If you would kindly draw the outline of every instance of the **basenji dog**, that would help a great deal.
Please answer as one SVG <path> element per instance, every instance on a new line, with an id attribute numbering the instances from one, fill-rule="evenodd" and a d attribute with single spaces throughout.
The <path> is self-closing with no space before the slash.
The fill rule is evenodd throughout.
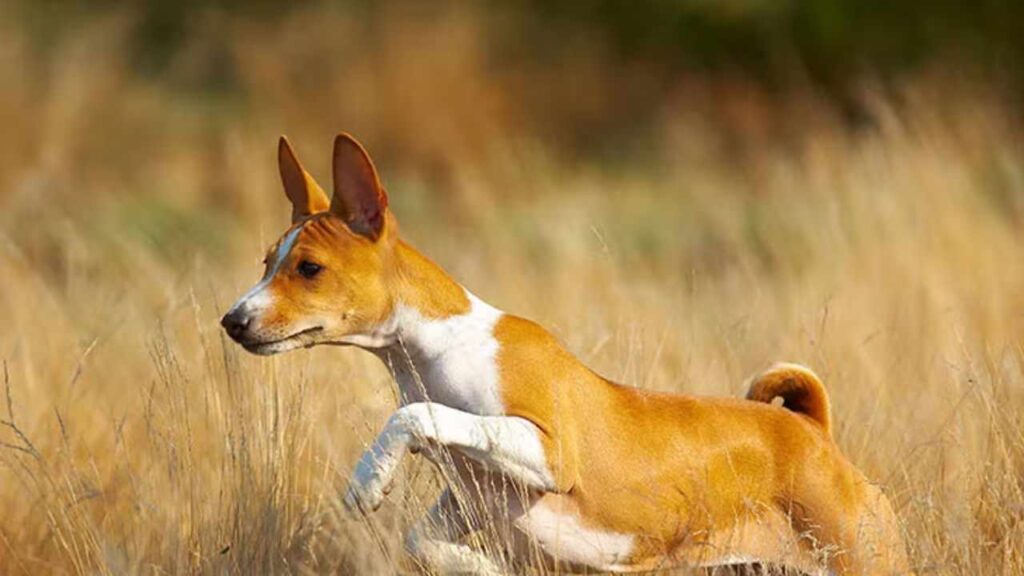
<path id="1" fill-rule="evenodd" d="M 267 253 L 263 278 L 234 304 L 221 323 L 231 337 L 251 353 L 266 355 L 322 344 L 358 346 L 380 357 L 398 382 L 401 404 L 357 464 L 344 501 L 347 508 L 369 514 L 381 504 L 406 453 L 420 453 L 455 470 L 444 479 L 476 486 L 472 491 L 447 489 L 426 516 L 408 531 L 405 541 L 409 554 L 422 566 L 437 572 L 498 573 L 535 561 L 575 570 L 626 572 L 677 566 L 713 566 L 757 562 L 818 574 L 906 574 L 910 571 L 897 521 L 888 499 L 841 452 L 831 436 L 830 403 L 821 381 L 807 367 L 778 363 L 753 379 L 746 399 L 704 398 L 654 392 L 613 383 L 587 368 L 538 324 L 504 312 L 480 300 L 402 239 L 378 173 L 365 149 L 351 135 L 339 134 L 333 148 L 333 196 L 331 200 L 299 162 L 286 138 L 280 139 L 278 161 L 283 186 L 292 207 L 291 225 Z M 509 532 L 499 555 L 469 544 L 467 536 L 480 529 L 480 514 L 467 514 L 466 509 L 484 510 Z"/>

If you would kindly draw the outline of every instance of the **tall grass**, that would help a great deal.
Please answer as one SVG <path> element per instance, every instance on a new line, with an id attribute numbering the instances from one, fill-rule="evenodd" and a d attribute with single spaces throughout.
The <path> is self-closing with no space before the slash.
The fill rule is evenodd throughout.
<path id="1" fill-rule="evenodd" d="M 1017 574 L 1024 570 L 1024 351 L 1021 347 L 1024 312 L 1024 158 L 1019 120 L 996 90 L 936 72 L 885 97 L 866 89 L 872 127 L 853 132 L 809 91 L 775 100 L 732 80 L 682 79 L 663 98 L 644 129 L 595 131 L 594 153 L 579 156 L 561 146 L 560 129 L 630 125 L 620 104 L 622 78 L 643 78 L 643 72 L 602 62 L 599 46 L 571 38 L 544 63 L 507 60 L 488 43 L 490 20 L 462 10 L 423 13 L 400 4 L 370 28 L 344 9 L 309 8 L 273 25 L 227 23 L 208 13 L 209 28 L 176 53 L 165 78 L 134 74 L 126 58 L 130 13 L 79 22 L 41 51 L 37 39 L 10 21 L 0 29 L 0 351 L 3 367 L 0 407 L 0 573 L 390 573 L 404 568 L 400 532 L 427 507 L 440 486 L 433 468 L 411 457 L 396 491 L 377 515 L 361 521 L 340 513 L 339 504 L 351 467 L 395 404 L 392 383 L 375 358 L 355 350 L 315 349 L 267 359 L 248 356 L 222 337 L 216 319 L 257 278 L 262 250 L 286 225 L 288 209 L 276 177 L 274 138 L 287 132 L 309 168 L 326 180 L 330 137 L 342 128 L 360 135 L 377 158 L 405 235 L 481 297 L 509 311 L 540 320 L 601 374 L 636 386 L 706 395 L 742 395 L 744 379 L 776 358 L 807 362 L 823 375 L 833 400 L 838 443 L 894 499 L 916 567 L 934 574 Z M 218 56 L 230 62 L 238 87 L 221 92 L 189 87 Z"/>

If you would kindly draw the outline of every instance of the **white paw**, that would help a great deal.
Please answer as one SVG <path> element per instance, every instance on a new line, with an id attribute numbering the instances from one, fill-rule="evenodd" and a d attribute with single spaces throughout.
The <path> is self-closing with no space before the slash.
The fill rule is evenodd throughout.
<path id="1" fill-rule="evenodd" d="M 363 454 L 354 471 L 352 479 L 344 499 L 344 504 L 349 511 L 355 514 L 365 514 L 376 510 L 389 492 L 400 463 L 407 450 L 418 452 L 422 447 L 421 439 L 425 432 L 433 432 L 433 426 L 423 423 L 426 419 L 423 412 L 427 408 L 422 404 L 413 404 L 398 410 L 389 420 L 385 428 L 371 447 Z"/>
<path id="2" fill-rule="evenodd" d="M 344 506 L 353 514 L 366 514 L 377 510 L 390 490 L 402 458 L 409 445 L 409 436 L 401 426 L 392 425 L 387 427 L 374 443 L 362 456 L 356 466 L 344 499 Z"/>
<path id="3" fill-rule="evenodd" d="M 377 510 L 390 489 L 397 463 L 392 466 L 375 455 L 372 448 L 364 454 L 357 465 L 345 496 L 344 505 L 349 512 L 355 514 L 365 514 Z"/>

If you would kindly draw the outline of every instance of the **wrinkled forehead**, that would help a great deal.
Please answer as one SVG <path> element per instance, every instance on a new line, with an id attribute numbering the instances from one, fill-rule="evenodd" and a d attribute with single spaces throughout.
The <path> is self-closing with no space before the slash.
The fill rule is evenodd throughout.
<path id="1" fill-rule="evenodd" d="M 345 227 L 327 213 L 314 215 L 297 223 L 287 230 L 281 237 L 270 249 L 267 256 L 267 263 L 274 267 L 287 260 L 289 255 L 300 249 L 325 249 L 331 246 L 338 246 L 340 240 L 347 236 Z"/>
<path id="2" fill-rule="evenodd" d="M 305 223 L 299 223 L 286 231 L 284 235 L 268 250 L 267 259 L 268 264 L 274 266 L 278 265 L 286 259 L 288 255 L 292 250 L 303 230 Z"/>

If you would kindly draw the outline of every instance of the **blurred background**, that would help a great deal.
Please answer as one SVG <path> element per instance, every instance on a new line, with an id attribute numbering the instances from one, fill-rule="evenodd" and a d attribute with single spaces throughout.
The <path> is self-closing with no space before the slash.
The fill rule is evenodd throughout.
<path id="1" fill-rule="evenodd" d="M 1008 1 L 725 0 L 421 2 L 0 0 L 0 348 L 5 396 L 0 397 L 0 569 L 5 574 L 349 573 L 386 574 L 404 570 L 400 532 L 438 493 L 435 472 L 416 458 L 382 512 L 365 521 L 342 517 L 337 504 L 353 463 L 395 405 L 390 378 L 373 357 L 355 350 L 311 350 L 268 359 L 248 356 L 223 339 L 216 319 L 261 273 L 262 252 L 286 228 L 290 211 L 276 175 L 276 137 L 287 133 L 307 168 L 328 188 L 332 135 L 349 130 L 367 146 L 380 169 L 405 236 L 486 301 L 547 325 L 571 350 L 607 377 L 637 386 L 707 395 L 741 395 L 745 379 L 778 358 L 808 363 L 822 374 L 832 395 L 839 445 L 893 499 L 921 574 L 1018 574 L 1024 571 L 1024 351 L 1021 347 L 1024 312 L 1024 153 L 1021 116 L 1024 81 L 1023 3 Z"/>

